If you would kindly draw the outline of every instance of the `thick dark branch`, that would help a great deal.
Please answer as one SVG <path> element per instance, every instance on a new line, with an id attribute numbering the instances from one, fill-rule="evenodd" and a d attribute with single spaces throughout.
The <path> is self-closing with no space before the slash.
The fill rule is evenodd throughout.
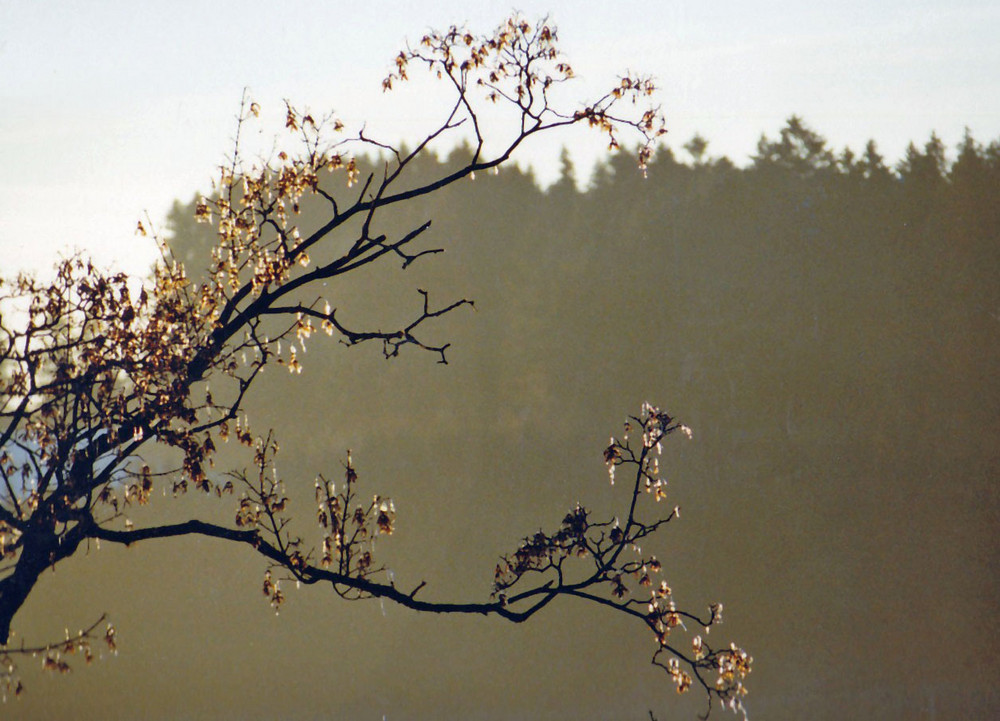
<path id="1" fill-rule="evenodd" d="M 11 621 L 23 604 L 32 590 L 42 572 L 59 561 L 74 554 L 84 536 L 81 525 L 77 525 L 70 531 L 60 536 L 46 527 L 42 518 L 40 523 L 35 523 L 25 531 L 20 556 L 12 573 L 0 581 L 0 645 L 6 644 L 9 638 Z"/>
<path id="2" fill-rule="evenodd" d="M 503 600 L 484 603 L 446 603 L 422 601 L 415 598 L 416 592 L 423 584 L 410 593 L 404 593 L 394 586 L 309 565 L 296 569 L 288 556 L 266 540 L 255 530 L 237 530 L 197 520 L 190 520 L 183 523 L 122 531 L 107 529 L 94 524 L 87 530 L 87 535 L 101 540 L 129 545 L 143 540 L 191 535 L 202 535 L 246 544 L 276 563 L 291 570 L 305 583 L 328 582 L 335 586 L 351 588 L 374 597 L 384 598 L 416 611 L 484 615 L 495 614 L 515 622 L 524 622 L 561 592 L 556 588 L 544 588 L 541 599 L 523 611 L 512 611 Z M 526 598 L 527 594 L 521 594 L 518 598 Z"/>

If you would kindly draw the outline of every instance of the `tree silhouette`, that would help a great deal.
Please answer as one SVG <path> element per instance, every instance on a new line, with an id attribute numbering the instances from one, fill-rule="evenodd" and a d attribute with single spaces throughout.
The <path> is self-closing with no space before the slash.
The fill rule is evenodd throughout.
<path id="1" fill-rule="evenodd" d="M 247 394 L 268 365 L 299 373 L 307 347 L 321 331 L 348 345 L 376 343 L 388 359 L 415 347 L 446 363 L 449 344 L 430 341 L 426 330 L 440 317 L 473 303 L 465 298 L 439 303 L 421 288 L 413 314 L 388 329 L 359 322 L 355 308 L 329 306 L 322 288 L 369 267 L 395 261 L 405 269 L 442 249 L 420 246 L 430 220 L 392 231 L 392 211 L 506 163 L 526 138 L 570 125 L 585 124 L 605 134 L 613 150 L 625 132 L 638 136 L 638 164 L 644 168 L 663 129 L 659 110 L 644 105 L 655 89 L 646 77 L 623 77 L 607 94 L 575 110 L 563 110 L 550 99 L 550 90 L 574 77 L 546 20 L 534 25 L 516 16 L 483 37 L 455 27 L 428 35 L 399 54 L 383 89 L 405 82 L 414 67 L 426 69 L 453 93 L 442 123 L 410 150 L 357 133 L 351 137 L 334 116 L 318 117 L 288 105 L 284 124 L 298 145 L 259 162 L 248 162 L 241 153 L 240 132 L 261 110 L 247 98 L 241 108 L 232 158 L 221 170 L 215 194 L 196 203 L 195 217 L 216 227 L 211 265 L 195 284 L 162 243 L 163 258 L 147 282 L 101 271 L 80 257 L 62 261 L 50 282 L 23 275 L 0 285 L 0 373 L 2 377 L 0 451 L 0 558 L 0 642 L 9 643 L 13 621 L 43 573 L 94 541 L 128 545 L 155 538 L 200 535 L 244 545 L 267 561 L 261 590 L 276 610 L 283 602 L 282 581 L 329 585 L 345 599 L 380 598 L 423 612 L 492 615 L 522 623 L 560 597 L 577 597 L 637 620 L 657 641 L 652 662 L 666 671 L 680 693 L 697 684 L 709 699 L 740 710 L 751 658 L 734 644 L 715 647 L 691 629 L 711 628 L 722 618 L 719 604 L 701 615 L 677 608 L 657 558 L 640 551 L 639 543 L 676 518 L 676 510 L 658 515 L 641 504 L 664 497 L 657 461 L 667 435 L 688 430 L 667 413 L 646 404 L 603 452 L 612 480 L 628 472 L 628 503 L 613 519 L 594 519 L 582 505 L 571 510 L 553 532 L 531 534 L 496 566 L 492 597 L 479 603 L 426 600 L 422 582 L 405 588 L 382 576 L 373 541 L 394 531 L 396 508 L 388 497 L 363 495 L 354 461 L 348 451 L 337 483 L 321 475 L 315 484 L 316 547 L 298 535 L 286 486 L 275 468 L 276 436 L 253 434 L 243 409 Z M 158 484 L 177 495 L 196 490 L 236 502 L 231 525 L 204 519 L 137 527 L 125 516 L 130 507 L 148 504 Z M 6 646 L 1 680 L 15 696 L 23 689 L 13 658 L 19 654 L 42 654 L 45 667 L 65 672 L 72 651 L 90 659 L 95 640 L 114 648 L 115 629 L 101 621 L 55 644 Z M 468 144 L 433 179 L 414 182 L 410 169 L 424 161 L 435 142 L 463 132 Z M 212 470 L 219 443 L 232 439 L 250 449 L 252 467 L 220 476 Z M 515 130 L 486 144 L 485 120 L 494 107 Z M 179 460 L 173 471 L 154 471 L 148 459 L 150 446 L 166 448 Z M 326 206 L 323 218 L 304 223 L 302 205 L 308 197 Z M 365 173 L 358 150 L 380 153 L 382 167 Z M 329 191 L 329 176 L 345 180 L 338 192 Z"/>

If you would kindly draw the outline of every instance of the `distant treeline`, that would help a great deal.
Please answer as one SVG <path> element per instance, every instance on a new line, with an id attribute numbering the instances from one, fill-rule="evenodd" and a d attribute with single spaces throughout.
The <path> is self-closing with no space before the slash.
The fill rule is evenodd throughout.
<path id="1" fill-rule="evenodd" d="M 861 154 L 832 152 L 821 137 L 793 117 L 775 138 L 764 138 L 747 167 L 708 157 L 698 138 L 679 156 L 663 148 L 644 179 L 629 156 L 617 155 L 597 167 L 586 190 L 577 189 L 568 159 L 560 180 L 546 189 L 514 167 L 479 176 L 423 203 L 402 204 L 375 229 L 392 237 L 433 219 L 420 244 L 448 251 L 329 284 L 327 298 L 345 325 L 389 328 L 419 314 L 421 287 L 436 306 L 464 296 L 476 300 L 476 311 L 452 313 L 432 327 L 428 341 L 451 342 L 448 367 L 417 351 L 386 363 L 375 348 L 337 348 L 324 336 L 310 338 L 301 376 L 270 369 L 246 405 L 256 432 L 274 427 L 282 444 L 280 471 L 308 500 L 317 471 L 335 477 L 348 447 L 373 491 L 392 494 L 405 518 L 405 543 L 393 541 L 393 563 L 419 571 L 437 593 L 487 587 L 497 552 L 523 533 L 549 525 L 577 500 L 600 509 L 622 489 L 607 486 L 601 451 L 643 399 L 660 404 L 694 429 L 694 440 L 666 444 L 662 461 L 671 482 L 667 503 L 684 507 L 684 521 L 658 551 L 685 598 L 725 599 L 728 626 L 762 660 L 754 704 L 775 718 L 839 718 L 844 704 L 823 704 L 809 689 L 860 697 L 927 699 L 927 668 L 934 668 L 951 695 L 930 698 L 956 714 L 991 681 L 964 661 L 995 646 L 996 624 L 989 623 L 999 590 L 995 544 L 1000 466 L 1000 142 L 982 145 L 969 136 L 949 152 L 935 136 L 891 166 L 869 145 Z M 171 219 L 174 246 L 196 277 L 212 241 L 212 228 L 193 224 L 193 204 L 177 205 Z M 440 174 L 461 159 L 460 149 L 447 158 L 424 158 L 417 175 Z M 322 204 L 310 203 L 297 221 L 303 236 L 324 219 Z M 561 644 L 586 621 L 573 618 L 556 639 Z M 470 569 L 456 587 L 454 568 Z"/>
<path id="2" fill-rule="evenodd" d="M 626 153 L 616 154 L 597 167 L 586 190 L 578 189 L 567 153 L 559 180 L 543 191 L 530 174 L 511 166 L 421 202 L 401 205 L 378 229 L 393 236 L 432 219 L 424 247 L 444 246 L 448 253 L 424 258 L 404 272 L 395 267 L 331 286 L 329 300 L 352 325 L 398 323 L 417 308 L 419 286 L 441 304 L 460 296 L 475 298 L 477 311 L 443 321 L 434 339 L 454 341 L 452 374 L 429 372 L 424 359 L 402 362 L 422 388 L 457 384 L 478 401 L 468 411 L 497 432 L 524 432 L 555 413 L 570 420 L 560 431 L 573 432 L 572 418 L 597 404 L 620 416 L 623 396 L 630 406 L 665 384 L 674 401 L 747 426 L 747 434 L 768 426 L 823 442 L 851 416 L 865 418 L 865 437 L 876 437 L 900 423 L 937 424 L 944 412 L 996 425 L 996 379 L 984 371 L 997 356 L 1000 319 L 1000 140 L 984 146 L 967 133 L 951 159 L 936 135 L 891 167 L 870 142 L 862 153 L 835 152 L 799 119 L 793 116 L 774 138 L 764 136 L 746 168 L 706 155 L 706 142 L 697 136 L 685 145 L 686 161 L 662 147 L 644 179 Z M 380 383 L 383 364 L 307 359 L 307 373 L 352 408 Z M 196 279 L 212 241 L 212 227 L 193 223 L 194 201 L 176 204 L 170 218 L 171 245 Z M 427 157 L 412 171 L 425 179 L 459 163 L 467 148 L 445 157 Z M 297 223 L 304 236 L 324 220 L 323 203 L 305 203 Z M 404 424 L 423 408 L 398 396 L 385 422 Z M 445 418 L 427 428 L 449 432 Z"/>

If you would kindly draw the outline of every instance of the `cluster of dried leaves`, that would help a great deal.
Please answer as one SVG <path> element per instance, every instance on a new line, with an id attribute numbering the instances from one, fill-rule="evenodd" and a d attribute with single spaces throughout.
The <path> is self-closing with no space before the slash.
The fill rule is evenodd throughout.
<path id="1" fill-rule="evenodd" d="M 4 703 L 11 697 L 18 698 L 25 692 L 25 687 L 17 671 L 17 666 L 12 655 L 28 656 L 41 659 L 42 668 L 47 671 L 53 671 L 63 674 L 73 671 L 67 658 L 80 657 L 88 665 L 102 654 L 99 648 L 95 653 L 94 644 L 100 642 L 112 655 L 117 655 L 116 631 L 113 625 L 106 621 L 106 616 L 103 615 L 87 628 L 71 635 L 67 628 L 64 640 L 33 647 L 29 647 L 23 644 L 14 648 L 7 648 L 0 652 L 0 697 Z M 103 624 L 103 635 L 99 630 Z"/>
<path id="2" fill-rule="evenodd" d="M 614 150 L 623 131 L 635 134 L 639 164 L 643 169 L 664 126 L 659 109 L 643 105 L 655 91 L 651 80 L 625 76 L 598 100 L 573 110 L 558 109 L 550 90 L 574 77 L 558 48 L 556 31 L 545 21 L 534 26 L 516 15 L 484 37 L 456 28 L 425 36 L 418 47 L 401 52 L 384 89 L 407 79 L 411 63 L 424 66 L 454 93 L 441 123 L 410 151 L 347 131 L 339 120 L 286 107 L 285 125 L 300 149 L 249 162 L 240 153 L 240 132 L 261 113 L 257 103 L 243 99 L 232 158 L 221 168 L 214 194 L 197 203 L 197 219 L 216 225 L 217 237 L 206 282 L 194 284 L 158 238 L 163 256 L 148 279 L 101 271 L 80 257 L 63 260 L 45 282 L 26 275 L 0 281 L 0 564 L 0 685 L 15 696 L 23 687 L 12 656 L 41 655 L 44 668 L 66 672 L 70 653 L 91 659 L 98 624 L 55 644 L 31 647 L 11 643 L 11 624 L 42 573 L 94 540 L 123 544 L 193 534 L 246 544 L 269 561 L 262 590 L 277 611 L 284 600 L 280 582 L 329 583 L 342 598 L 386 598 L 413 609 L 433 612 L 495 614 L 519 623 L 561 595 L 585 598 L 639 618 L 653 630 L 662 664 L 682 691 L 697 679 L 709 693 L 737 709 L 750 659 L 737 648 L 714 649 L 698 637 L 687 654 L 672 646 L 671 634 L 687 622 L 708 629 L 720 620 L 715 609 L 705 621 L 676 609 L 656 558 L 640 554 L 638 543 L 677 515 L 646 523 L 638 520 L 635 501 L 644 492 L 663 498 L 655 461 L 662 437 L 682 427 L 649 406 L 637 420 L 644 435 L 640 449 L 615 440 L 604 455 L 610 467 L 636 466 L 635 489 L 624 521 L 593 522 L 584 508 L 572 510 L 557 533 L 533 535 L 497 568 L 495 597 L 484 603 L 441 603 L 416 599 L 423 582 L 407 593 L 375 580 L 374 539 L 393 530 L 395 510 L 389 498 L 360 501 L 357 473 L 348 454 L 340 489 L 322 477 L 315 485 L 319 542 L 314 549 L 292 532 L 288 491 L 274 469 L 274 437 L 254 435 L 241 409 L 246 394 L 265 367 L 274 364 L 296 374 L 317 328 L 349 345 L 375 341 L 389 359 L 411 346 L 429 351 L 445 364 L 448 345 L 426 342 L 424 324 L 472 302 L 465 298 L 434 308 L 426 291 L 410 322 L 385 330 L 353 329 L 319 293 L 319 289 L 367 265 L 393 260 L 405 267 L 440 248 L 414 249 L 430 220 L 394 238 L 376 230 L 380 212 L 502 165 L 529 136 L 578 123 L 604 132 Z M 158 482 L 177 496 L 192 488 L 219 498 L 235 495 L 237 503 L 232 527 L 199 520 L 138 528 L 125 516 L 130 506 L 148 504 Z M 429 183 L 410 185 L 407 169 L 441 138 L 464 132 L 473 141 L 470 161 Z M 213 474 L 217 445 L 233 439 L 252 451 L 254 471 Z M 507 112 L 517 130 L 487 153 L 480 121 L 484 110 Z M 296 222 L 305 197 L 327 204 L 327 220 L 316 228 L 300 228 Z M 175 453 L 178 467 L 154 473 L 142 453 L 155 443 Z M 354 154 L 359 149 L 377 150 L 386 158 L 383 171 L 362 177 Z M 579 560 L 586 571 L 570 574 L 569 559 Z M 114 649 L 114 631 L 109 625 L 102 639 Z M 720 675 L 712 684 L 705 677 L 711 667 Z"/>
<path id="3" fill-rule="evenodd" d="M 526 538 L 514 553 L 501 559 L 495 570 L 494 595 L 506 605 L 537 595 L 541 590 L 588 599 L 611 607 L 643 621 L 653 633 L 657 646 L 652 662 L 668 672 L 680 694 L 689 690 L 695 681 L 728 709 L 744 712 L 742 700 L 747 691 L 744 682 L 752 667 L 752 657 L 733 643 L 716 649 L 706 640 L 712 628 L 722 622 L 722 604 L 711 604 L 705 617 L 678 608 L 657 556 L 642 553 L 641 542 L 680 516 L 677 506 L 664 515 L 647 520 L 640 511 L 640 498 L 652 497 L 655 509 L 667 495 L 667 481 L 660 475 L 659 462 L 666 436 L 678 432 L 690 438 L 691 430 L 648 402 L 643 404 L 640 415 L 631 417 L 625 424 L 622 439 L 613 438 L 603 454 L 612 485 L 619 469 L 632 471 L 628 508 L 623 517 L 594 522 L 587 509 L 579 505 L 566 515 L 559 529 L 551 534 L 540 532 Z M 525 591 L 517 592 L 524 579 L 538 573 L 544 580 Z M 633 447 L 629 437 L 638 428 L 641 441 Z M 679 644 L 677 634 L 687 637 Z"/>

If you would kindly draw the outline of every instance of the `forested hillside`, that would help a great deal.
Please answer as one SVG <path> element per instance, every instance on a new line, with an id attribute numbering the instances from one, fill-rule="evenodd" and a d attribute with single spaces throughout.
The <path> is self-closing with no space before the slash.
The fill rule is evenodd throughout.
<path id="1" fill-rule="evenodd" d="M 527 432 L 556 412 L 565 415 L 558 432 L 576 434 L 572 419 L 606 399 L 644 393 L 644 385 L 676 377 L 692 407 L 712 418 L 736 402 L 746 423 L 762 432 L 769 423 L 818 443 L 843 441 L 848 433 L 868 443 L 904 423 L 921 423 L 924 433 L 946 421 L 983 428 L 996 414 L 973 415 L 986 387 L 960 382 L 995 358 L 1000 308 L 1000 142 L 985 148 L 968 136 L 951 159 L 936 137 L 889 168 L 872 143 L 861 153 L 833 153 L 818 134 L 793 117 L 776 138 L 761 138 L 753 163 L 744 169 L 706 155 L 697 140 L 680 153 L 661 151 L 643 180 L 624 153 L 597 168 L 587 190 L 577 190 L 567 158 L 562 179 L 544 191 L 517 167 L 474 181 L 432 205 L 409 206 L 396 216 L 399 229 L 429 219 L 434 222 L 425 247 L 445 247 L 445 255 L 425 258 L 406 270 L 333 292 L 345 318 L 382 318 L 387 324 L 412 308 L 420 286 L 442 303 L 462 295 L 475 300 L 477 313 L 448 319 L 436 336 L 454 342 L 455 369 L 426 371 L 426 357 L 407 363 L 421 384 L 467 378 L 484 401 L 482 421 L 498 432 Z M 339 397 L 359 402 L 386 371 L 384 364 L 352 362 L 349 380 L 337 355 L 306 365 L 311 385 L 325 373 Z M 212 229 L 194 222 L 193 203 L 176 206 L 170 218 L 171 244 L 194 278 L 205 265 Z M 418 408 L 407 408 L 405 396 L 383 422 L 409 425 Z M 321 222 L 322 206 L 304 207 L 298 223 L 303 232 Z M 869 407 L 881 393 L 893 398 L 892 407 Z M 816 425 L 840 416 L 837 434 Z M 861 409 L 870 414 L 864 424 L 848 422 Z M 777 408 L 777 398 L 787 393 L 795 401 Z M 775 396 L 773 383 L 788 388 Z"/>
<path id="2" fill-rule="evenodd" d="M 373 348 L 328 348 L 312 340 L 300 376 L 267 378 L 270 391 L 250 398 L 249 414 L 274 424 L 292 463 L 311 473 L 352 447 L 358 464 L 390 478 L 414 537 L 427 539 L 431 563 L 481 569 L 484 589 L 495 554 L 600 481 L 599 451 L 625 415 L 646 399 L 666 406 L 694 429 L 694 441 L 672 449 L 667 460 L 685 516 L 663 555 L 687 592 L 707 588 L 727 601 L 733 629 L 759 659 L 750 709 L 766 718 L 840 718 L 848 705 L 867 718 L 930 718 L 931 707 L 983 717 L 1000 708 L 988 671 L 964 660 L 996 653 L 998 478 L 1000 463 L 1000 140 L 985 146 L 970 136 L 952 150 L 933 137 L 894 162 L 881 158 L 873 142 L 860 152 L 832 150 L 818 133 L 793 116 L 775 137 L 764 137 L 746 168 L 710 155 L 701 139 L 658 153 L 645 180 L 625 153 L 596 168 L 584 190 L 578 188 L 567 156 L 561 179 L 544 190 L 514 166 L 398 211 L 397 230 L 434 220 L 423 247 L 447 249 L 404 268 L 354 279 L 327 296 L 345 324 L 361 327 L 398 322 L 421 303 L 417 288 L 428 290 L 434 306 L 467 296 L 476 310 L 451 314 L 433 329 L 434 341 L 450 342 L 447 367 L 418 352 L 384 362 Z M 210 226 L 194 224 L 194 200 L 175 206 L 169 228 L 171 246 L 196 280 L 212 241 Z M 322 206 L 304 206 L 298 222 L 304 233 L 321 222 Z"/>

